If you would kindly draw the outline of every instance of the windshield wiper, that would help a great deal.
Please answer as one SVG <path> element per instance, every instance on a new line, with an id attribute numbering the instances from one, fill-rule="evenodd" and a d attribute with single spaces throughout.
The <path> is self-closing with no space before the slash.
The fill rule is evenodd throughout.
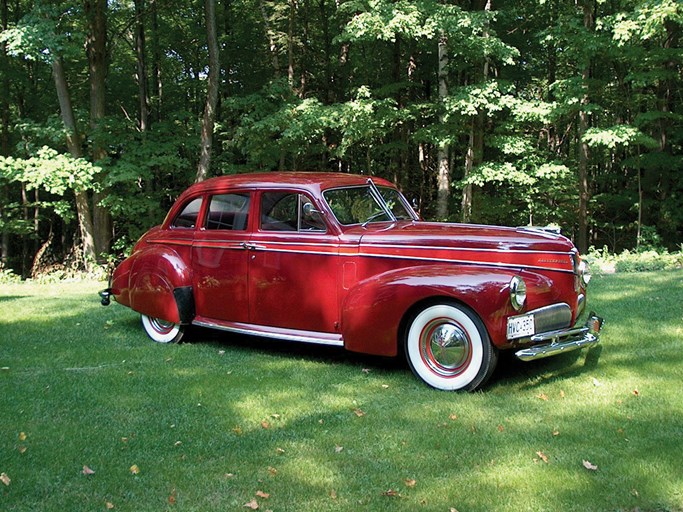
<path id="1" fill-rule="evenodd" d="M 395 216 L 391 210 L 388 206 L 381 193 L 371 178 L 368 178 L 367 183 L 369 185 L 371 194 L 372 196 L 382 209 L 384 214 L 388 216 L 391 221 L 396 222 L 397 220 Z M 365 228 L 369 222 L 378 217 L 378 214 L 374 214 L 369 217 L 361 226 L 361 227 Z"/>

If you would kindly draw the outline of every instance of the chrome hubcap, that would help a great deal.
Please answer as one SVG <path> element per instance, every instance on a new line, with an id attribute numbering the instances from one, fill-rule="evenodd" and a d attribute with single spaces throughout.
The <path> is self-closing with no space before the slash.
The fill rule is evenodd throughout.
<path id="1" fill-rule="evenodd" d="M 174 325 L 172 322 L 170 322 L 155 318 L 150 318 L 151 323 L 154 329 L 158 332 L 164 334 L 169 333 L 173 329 Z"/>
<path id="2" fill-rule="evenodd" d="M 439 319 L 426 326 L 421 337 L 421 349 L 423 360 L 433 372 L 445 376 L 452 376 L 460 372 L 467 364 L 471 357 L 470 342 L 467 334 L 459 325 Z"/>

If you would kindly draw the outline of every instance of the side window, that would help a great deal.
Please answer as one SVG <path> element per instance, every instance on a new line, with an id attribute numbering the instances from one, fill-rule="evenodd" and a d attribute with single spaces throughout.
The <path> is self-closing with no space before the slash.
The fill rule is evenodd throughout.
<path id="1" fill-rule="evenodd" d="M 193 200 L 186 204 L 178 216 L 176 217 L 171 225 L 174 228 L 188 228 L 193 229 L 196 225 L 202 202 L 202 197 Z"/>
<path id="2" fill-rule="evenodd" d="M 216 195 L 212 197 L 210 202 L 206 225 L 206 230 L 245 230 L 247 225 L 250 201 L 250 195 L 247 193 L 235 194 L 226 194 Z"/>
<path id="3" fill-rule="evenodd" d="M 325 232 L 326 228 L 321 216 L 312 206 L 312 202 L 306 195 L 289 192 L 266 192 L 261 195 L 261 229 L 267 231 L 320 232 Z M 306 203 L 311 205 L 306 207 Z"/>

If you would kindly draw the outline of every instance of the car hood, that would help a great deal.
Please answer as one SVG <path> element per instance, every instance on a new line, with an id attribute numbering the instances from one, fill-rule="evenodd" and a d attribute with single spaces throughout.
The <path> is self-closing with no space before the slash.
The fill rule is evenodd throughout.
<path id="1" fill-rule="evenodd" d="M 359 226 L 352 229 L 360 237 L 359 252 L 370 256 L 402 257 L 438 261 L 456 261 L 464 263 L 483 264 L 570 271 L 574 270 L 576 249 L 570 240 L 561 235 L 532 228 L 516 228 L 450 223 L 410 222 L 399 222 L 395 223 L 372 223 L 363 228 Z"/>

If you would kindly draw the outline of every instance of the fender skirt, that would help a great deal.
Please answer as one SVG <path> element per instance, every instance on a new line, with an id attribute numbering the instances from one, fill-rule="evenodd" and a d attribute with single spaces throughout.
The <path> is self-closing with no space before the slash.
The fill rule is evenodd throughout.
<path id="1" fill-rule="evenodd" d="M 195 306 L 193 292 L 191 286 L 177 287 L 172 291 L 177 305 L 180 323 L 186 324 L 191 323 L 195 315 Z"/>

